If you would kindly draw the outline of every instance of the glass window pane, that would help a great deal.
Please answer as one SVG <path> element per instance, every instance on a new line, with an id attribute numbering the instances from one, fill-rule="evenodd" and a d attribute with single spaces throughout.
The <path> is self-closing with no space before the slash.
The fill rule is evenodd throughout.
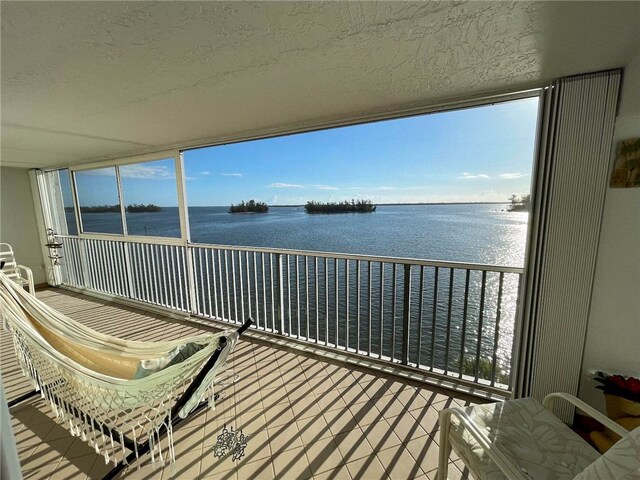
<path id="1" fill-rule="evenodd" d="M 132 235 L 156 236 L 180 238 L 180 227 L 174 158 L 129 165 L 119 167 L 127 227 L 127 234 Z"/>
<path id="2" fill-rule="evenodd" d="M 116 178 L 115 167 L 106 168 L 87 170 L 75 172 L 75 178 L 83 232 L 94 233 L 100 233 L 123 234 Z"/>
<path id="3" fill-rule="evenodd" d="M 70 235 L 77 235 L 78 231 L 74 209 L 73 198 L 70 181 L 70 175 L 68 169 L 58 170 L 59 176 L 60 184 L 67 228 L 67 233 Z"/>

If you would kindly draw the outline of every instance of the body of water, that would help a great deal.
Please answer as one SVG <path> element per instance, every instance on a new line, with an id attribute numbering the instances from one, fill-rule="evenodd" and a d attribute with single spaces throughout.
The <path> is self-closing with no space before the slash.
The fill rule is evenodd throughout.
<path id="1" fill-rule="evenodd" d="M 528 214 L 524 212 L 507 212 L 507 204 L 458 204 L 454 205 L 400 205 L 380 206 L 372 213 L 326 214 L 306 214 L 303 207 L 271 207 L 267 214 L 228 214 L 228 207 L 189 207 L 189 216 L 192 242 L 198 243 L 281 248 L 453 261 L 521 267 L 524 261 Z M 177 208 L 166 207 L 161 212 L 126 214 L 129 234 L 168 237 L 180 237 Z M 122 233 L 119 214 L 115 213 L 83 214 L 84 231 L 107 233 Z"/>
<path id="2" fill-rule="evenodd" d="M 190 207 L 189 214 L 192 243 L 264 247 L 410 258 L 521 267 L 524 263 L 528 217 L 527 212 L 507 212 L 507 204 L 461 204 L 457 205 L 405 205 L 379 206 L 374 213 L 336 214 L 307 214 L 302 207 L 271 207 L 267 214 L 230 214 L 227 207 Z M 488 378 L 493 374 L 477 372 L 484 366 L 473 362 L 477 354 L 487 365 L 497 361 L 496 377 L 501 384 L 509 377 L 518 291 L 518 275 L 488 272 L 485 278 L 481 271 L 429 267 L 424 270 L 424 289 L 420 289 L 420 268 L 411 270 L 410 321 L 411 336 L 410 359 L 415 362 L 427 360 L 436 368 L 473 375 Z M 292 335 L 305 336 L 358 349 L 366 348 L 396 359 L 401 347 L 404 278 L 401 266 L 394 271 L 392 264 L 362 263 L 361 282 L 355 277 L 356 265 L 328 260 L 286 256 L 283 277 L 287 330 Z M 261 326 L 276 329 L 277 306 L 272 295 L 276 267 L 272 256 L 256 258 L 238 252 L 206 249 L 194 249 L 194 263 L 199 311 L 210 317 L 239 318 L 242 311 L 251 313 Z M 161 212 L 127 214 L 127 227 L 130 234 L 179 237 L 178 208 L 164 208 Z M 180 278 L 185 268 L 171 262 L 168 272 L 140 261 L 140 247 L 131 247 L 136 280 L 141 286 L 145 277 L 153 277 L 157 283 Z M 85 230 L 107 233 L 120 233 L 122 229 L 118 213 L 83 214 Z M 170 258 L 158 247 L 153 247 L 157 258 Z M 366 333 L 356 346 L 357 327 Z M 244 281 L 246 291 L 244 295 L 234 287 Z M 361 303 L 357 302 L 356 291 L 360 291 Z M 356 311 L 361 312 L 358 321 L 353 317 Z M 421 332 L 420 343 L 414 332 Z M 350 285 L 347 297 L 346 284 Z"/>

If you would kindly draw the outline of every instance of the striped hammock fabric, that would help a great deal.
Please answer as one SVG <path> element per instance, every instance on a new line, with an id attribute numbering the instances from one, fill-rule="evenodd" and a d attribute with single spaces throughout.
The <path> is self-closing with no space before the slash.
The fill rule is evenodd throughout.
<path id="1" fill-rule="evenodd" d="M 186 389 L 204 364 L 218 347 L 218 339 L 224 335 L 227 340 L 216 365 L 178 413 L 184 419 L 202 400 L 208 400 L 210 408 L 214 408 L 214 387 L 220 383 L 227 357 L 237 342 L 238 334 L 232 330 L 214 334 L 208 333 L 166 342 L 143 342 L 126 340 L 98 332 L 63 315 L 29 294 L 0 271 L 0 311 L 4 328 L 12 332 L 17 357 L 23 371 L 50 406 L 60 422 L 66 425 L 73 435 L 81 438 L 105 458 L 105 463 L 126 461 L 127 453 L 124 446 L 124 435 L 138 444 L 139 439 L 148 439 L 151 447 L 151 456 L 154 467 L 175 462 L 171 421 L 171 410 L 177 399 Z M 133 378 L 141 362 L 163 364 L 162 358 L 189 342 L 198 346 L 198 350 L 180 363 L 172 364 L 143 378 Z M 166 428 L 166 437 L 160 434 Z"/>

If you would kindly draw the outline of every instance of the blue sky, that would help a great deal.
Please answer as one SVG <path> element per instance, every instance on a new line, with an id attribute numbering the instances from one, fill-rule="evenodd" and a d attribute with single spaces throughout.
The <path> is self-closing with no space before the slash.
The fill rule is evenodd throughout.
<path id="1" fill-rule="evenodd" d="M 511 194 L 526 194 L 530 188 L 538 97 L 488 106 L 380 122 L 186 151 L 184 157 L 188 202 L 190 206 L 227 205 L 253 199 L 271 204 L 302 204 L 309 200 L 330 201 L 365 198 L 377 203 L 506 201 Z M 175 206 L 177 202 L 174 181 L 176 175 L 171 159 L 120 168 L 125 203 L 153 203 L 163 206 Z M 112 170 L 86 173 L 78 177 L 78 190 L 82 205 L 118 203 Z"/>

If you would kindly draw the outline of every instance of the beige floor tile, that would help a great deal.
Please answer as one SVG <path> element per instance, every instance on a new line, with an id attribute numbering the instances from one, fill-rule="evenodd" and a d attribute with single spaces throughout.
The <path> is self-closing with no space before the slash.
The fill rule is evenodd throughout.
<path id="1" fill-rule="evenodd" d="M 201 456 L 200 471 L 200 477 L 204 478 L 208 477 L 225 478 L 235 479 L 236 473 L 240 463 L 244 461 L 246 457 L 244 457 L 239 461 L 233 461 L 230 456 L 225 456 L 221 458 L 215 456 L 214 452 L 212 447 L 205 447 Z"/>
<path id="2" fill-rule="evenodd" d="M 363 431 L 358 427 L 346 433 L 335 435 L 334 440 L 345 462 L 347 463 L 369 456 L 373 454 L 373 450 L 366 438 Z"/>
<path id="3" fill-rule="evenodd" d="M 406 443 L 405 448 L 411 455 L 415 461 L 420 467 L 423 472 L 428 472 L 438 467 L 438 455 L 439 449 L 437 444 L 429 437 L 422 437 Z"/>
<path id="4" fill-rule="evenodd" d="M 275 474 L 272 462 L 269 458 L 265 460 L 261 460 L 249 463 L 240 463 L 236 471 L 237 477 L 238 480 L 271 480 L 275 478 Z"/>
<path id="5" fill-rule="evenodd" d="M 389 417 L 385 416 L 385 418 L 394 432 L 400 439 L 403 442 L 407 442 L 413 439 L 419 438 L 427 435 L 427 431 L 423 428 L 420 425 L 410 413 L 405 411 L 403 414 L 395 417 Z"/>
<path id="6" fill-rule="evenodd" d="M 301 480 L 308 479 L 312 477 L 311 471 L 309 467 L 304 447 L 293 448 L 285 451 L 286 452 L 278 453 L 273 455 L 273 465 L 275 472 L 275 478 L 280 479 L 292 479 Z"/>
<path id="7" fill-rule="evenodd" d="M 274 455 L 290 449 L 301 447 L 304 445 L 300 436 L 296 423 L 291 423 L 273 428 L 268 428 L 267 432 L 268 434 L 271 450 Z"/>
<path id="8" fill-rule="evenodd" d="M 415 461 L 408 450 L 402 445 L 377 452 L 377 457 L 385 468 L 390 478 L 395 479 L 411 479 L 421 475 L 424 473 Z"/>
<path id="9" fill-rule="evenodd" d="M 350 480 L 351 478 L 348 470 L 345 464 L 343 466 L 335 468 L 335 469 L 320 473 L 313 476 L 313 480 Z"/>
<path id="10" fill-rule="evenodd" d="M 265 408 L 266 428 L 269 429 L 280 426 L 290 424 L 295 422 L 295 417 L 292 411 L 288 405 L 277 405 Z"/>
<path id="11" fill-rule="evenodd" d="M 173 478 L 198 478 L 200 474 L 200 466 L 202 455 L 202 451 L 197 451 L 193 452 L 184 452 L 176 455 L 175 474 L 173 474 L 171 467 L 164 467 L 162 475 L 162 479 L 165 480 Z"/>
<path id="12" fill-rule="evenodd" d="M 332 438 L 325 438 L 305 445 L 305 451 L 311 472 L 315 476 L 318 474 L 344 466 L 344 461 L 336 443 Z"/>
<path id="13" fill-rule="evenodd" d="M 323 416 L 328 425 L 331 432 L 334 435 L 347 432 L 358 427 L 357 421 L 351 416 L 348 409 L 340 409 L 336 410 L 332 410 L 323 414 Z"/>
<path id="14" fill-rule="evenodd" d="M 364 427 L 383 419 L 383 415 L 380 413 L 372 402 L 369 400 L 365 402 L 353 405 L 349 407 L 349 413 L 359 426 Z"/>
<path id="15" fill-rule="evenodd" d="M 86 478 L 90 474 L 93 464 L 97 461 L 104 461 L 103 457 L 98 457 L 95 453 L 75 458 L 70 462 L 61 461 L 54 470 L 52 470 L 49 480 L 59 480 L 82 479 Z"/>
<path id="16" fill-rule="evenodd" d="M 331 437 L 332 434 L 326 421 L 322 415 L 297 420 L 296 422 L 301 440 L 306 444 L 314 442 L 324 438 Z"/>
<path id="17" fill-rule="evenodd" d="M 316 401 L 314 397 L 308 397 L 308 396 L 291 403 L 291 408 L 293 412 L 296 419 L 304 419 L 310 417 L 321 416 L 322 412 Z"/>
<path id="18" fill-rule="evenodd" d="M 21 466 L 23 470 L 29 470 L 47 467 L 55 466 L 65 454 L 73 442 L 73 437 L 70 437 L 54 440 L 47 443 L 41 443 L 26 460 L 21 460 Z"/>
<path id="19" fill-rule="evenodd" d="M 351 462 L 346 465 L 352 479 L 355 480 L 385 480 L 389 478 L 384 468 L 380 462 L 375 456 L 372 456 Z"/>
<path id="20" fill-rule="evenodd" d="M 324 414 L 329 411 L 339 409 L 343 409 L 347 408 L 346 402 L 341 398 L 339 393 L 335 390 L 329 390 L 329 391 L 318 394 L 315 397 L 318 405 L 323 413 Z"/>
<path id="21" fill-rule="evenodd" d="M 383 419 L 376 422 L 362 429 L 374 451 L 379 451 L 400 445 L 402 442 L 393 430 L 387 421 Z"/>

